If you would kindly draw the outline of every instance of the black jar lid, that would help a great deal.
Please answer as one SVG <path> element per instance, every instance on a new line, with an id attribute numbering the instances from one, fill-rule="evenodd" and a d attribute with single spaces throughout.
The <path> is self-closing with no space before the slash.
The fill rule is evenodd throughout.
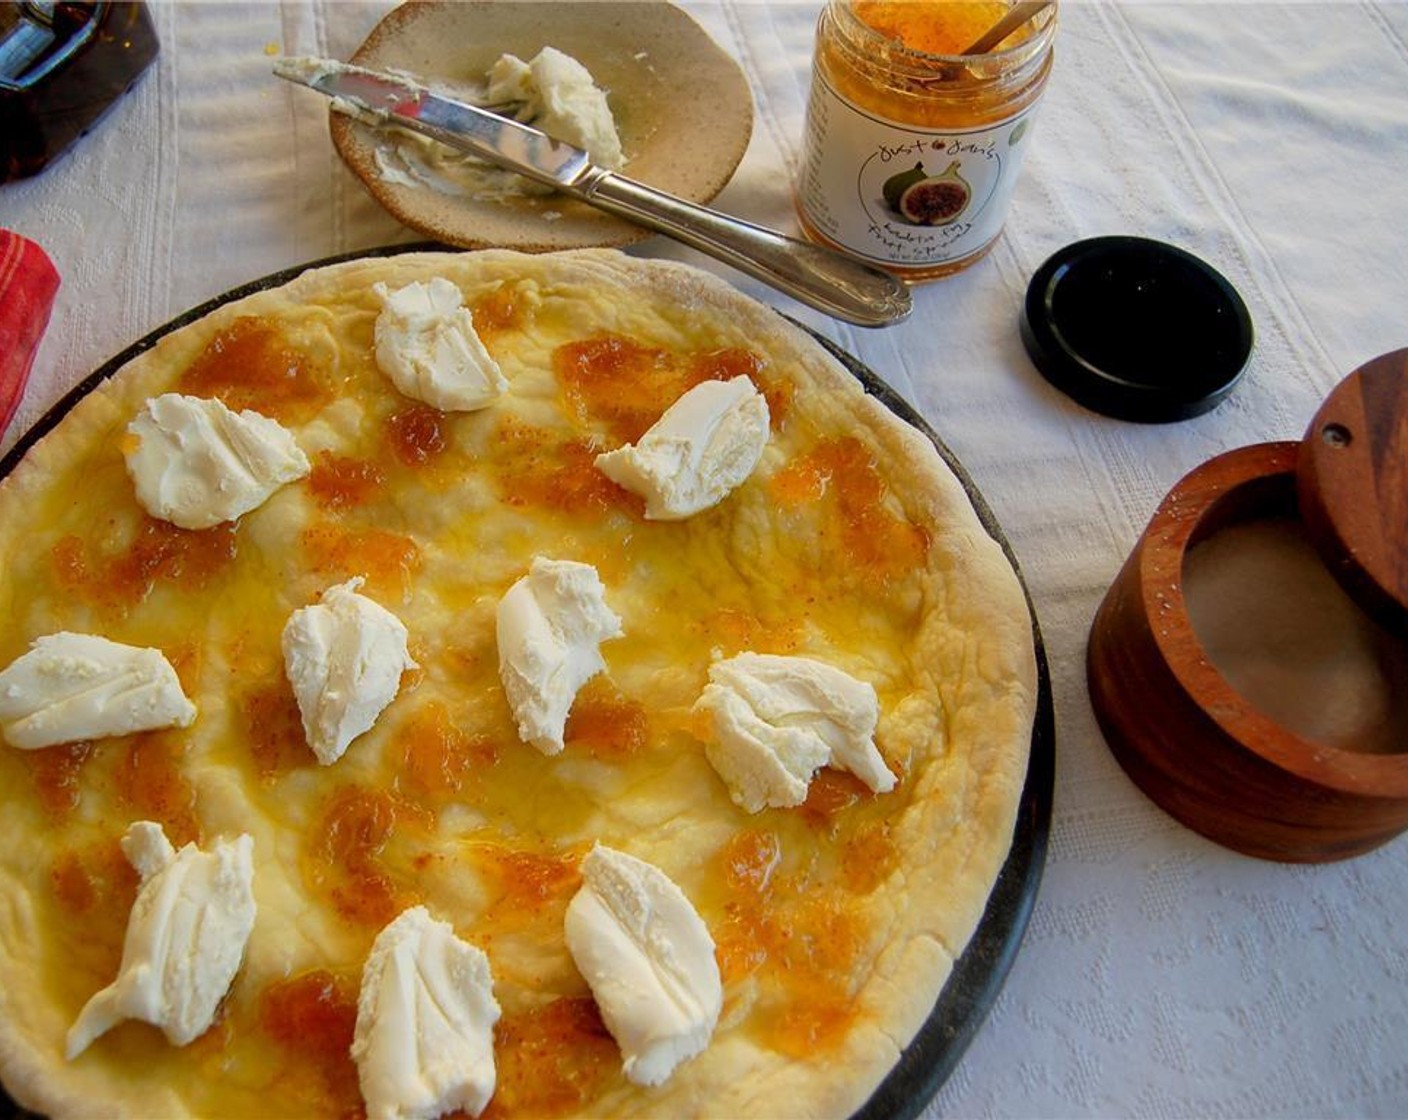
<path id="1" fill-rule="evenodd" d="M 1245 303 L 1227 279 L 1199 258 L 1167 243 L 1130 236 L 1107 236 L 1076 242 L 1058 251 L 1037 270 L 1028 287 L 1020 326 L 1025 346 L 1043 376 L 1084 406 L 1120 419 L 1156 423 L 1187 419 L 1211 410 L 1231 392 L 1243 372 L 1253 344 L 1253 327 Z"/>

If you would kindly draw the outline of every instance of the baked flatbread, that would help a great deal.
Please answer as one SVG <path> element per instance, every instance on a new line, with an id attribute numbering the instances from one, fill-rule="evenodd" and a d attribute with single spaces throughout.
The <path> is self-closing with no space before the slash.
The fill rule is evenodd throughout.
<path id="1" fill-rule="evenodd" d="M 163 652 L 198 713 L 190 724 L 26 751 L 0 743 L 0 1076 L 18 1102 L 48 1114 L 268 1116 L 354 1114 L 363 1107 L 350 1048 L 361 973 L 378 932 L 417 904 L 487 955 L 502 1016 L 493 1029 L 497 1084 L 485 1115 L 843 1116 L 865 1101 L 922 1023 L 974 928 L 1010 845 L 1038 691 L 1029 614 L 1015 574 L 930 442 L 875 401 L 812 338 L 705 272 L 594 249 L 562 255 L 414 253 L 312 269 L 281 287 L 238 299 L 167 336 L 82 400 L 0 485 L 0 668 L 47 634 L 77 632 Z M 138 878 L 118 844 L 131 823 L 159 822 L 173 846 L 252 836 L 256 914 L 243 959 L 209 1031 L 182 1047 L 145 1022 L 123 1021 L 69 1061 L 64 1038 L 86 1002 L 116 976 Z M 634 1084 L 563 939 L 563 918 L 596 843 L 653 863 L 681 889 L 711 933 L 723 986 L 723 1008 L 706 1047 L 653 1089 Z M 715 726 L 696 706 L 714 663 L 747 652 L 817 659 L 872 687 L 879 705 L 874 742 L 895 784 L 881 794 L 836 765 L 818 769 L 800 806 L 745 811 L 706 754 Z M 292 433 L 311 470 L 232 522 L 184 531 L 142 509 L 125 465 L 133 417 L 163 392 L 213 399 L 272 418 Z M 548 755 L 521 740 L 499 673 L 494 612 L 537 556 L 592 565 L 621 628 L 571 705 L 561 754 Z M 681 520 L 646 519 L 643 499 L 606 478 L 593 458 L 638 440 L 695 383 L 747 376 L 768 402 L 769 437 L 753 472 L 716 505 Z M 330 765 L 310 750 L 280 647 L 289 616 L 349 581 L 406 627 L 408 660 L 393 699 Z M 401 395 L 375 362 L 378 292 L 439 277 L 455 284 L 508 388 L 486 408 L 445 413 Z"/>

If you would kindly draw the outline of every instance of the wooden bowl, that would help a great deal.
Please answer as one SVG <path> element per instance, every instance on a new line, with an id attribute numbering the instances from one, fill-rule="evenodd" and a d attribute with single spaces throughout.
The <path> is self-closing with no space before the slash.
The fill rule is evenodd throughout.
<path id="1" fill-rule="evenodd" d="M 1088 683 L 1096 715 L 1113 753 L 1136 784 L 1175 818 L 1222 845 L 1256 857 L 1291 862 L 1322 862 L 1354 856 L 1384 844 L 1408 826 L 1408 743 L 1400 738 L 1390 754 L 1329 746 L 1294 733 L 1245 698 L 1214 663 L 1192 623 L 1184 590 L 1189 551 L 1226 527 L 1271 519 L 1297 519 L 1296 473 L 1301 444 L 1286 442 L 1251 446 L 1216 457 L 1186 476 L 1167 496 L 1106 596 L 1094 620 L 1088 646 Z"/>

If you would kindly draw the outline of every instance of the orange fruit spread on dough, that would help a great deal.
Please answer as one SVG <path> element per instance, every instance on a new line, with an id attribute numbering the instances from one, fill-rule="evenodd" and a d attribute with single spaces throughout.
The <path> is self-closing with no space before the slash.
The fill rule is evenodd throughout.
<path id="1" fill-rule="evenodd" d="M 256 873 L 286 876 L 272 896 L 300 910 L 261 909 L 249 958 L 209 1035 L 183 1052 L 140 1023 L 120 1024 L 91 1050 L 178 1087 L 198 1110 L 254 1114 L 275 1099 L 301 1113 L 346 1114 L 360 1108 L 346 1055 L 362 963 L 378 930 L 404 907 L 425 902 L 489 955 L 504 1016 L 495 1037 L 501 1078 L 493 1116 L 590 1112 L 599 1095 L 625 1091 L 618 1054 L 561 942 L 561 919 L 592 841 L 628 846 L 651 833 L 612 805 L 658 803 L 661 821 L 686 820 L 701 796 L 737 830 L 682 872 L 681 884 L 714 934 L 725 983 L 725 1010 L 755 1042 L 790 1056 L 825 1054 L 854 1024 L 854 972 L 873 935 L 859 903 L 894 863 L 886 820 L 893 804 L 845 775 L 826 775 L 803 808 L 735 814 L 688 715 L 712 657 L 743 651 L 799 653 L 806 635 L 886 666 L 882 711 L 915 686 L 907 652 L 920 606 L 906 586 L 931 544 L 890 492 L 871 452 L 857 440 L 828 437 L 792 408 L 795 384 L 738 340 L 696 336 L 688 312 L 652 339 L 555 318 L 504 282 L 468 299 L 492 349 L 534 339 L 545 366 L 532 415 L 442 414 L 399 396 L 373 364 L 370 312 L 362 313 L 334 364 L 302 343 L 303 320 L 239 319 L 172 375 L 171 388 L 270 411 L 294 427 L 344 397 L 362 409 L 337 447 L 311 455 L 312 473 L 239 522 L 192 534 L 153 522 L 137 507 L 119 449 L 126 416 L 47 493 L 21 583 L 51 590 L 26 618 L 166 650 L 195 696 L 213 697 L 192 727 L 37 752 L 0 750 L 0 788 L 52 847 L 34 874 L 36 903 L 53 938 L 40 955 L 48 984 L 71 1014 L 114 976 L 136 880 L 115 845 L 130 820 L 159 819 L 177 845 L 256 826 Z M 735 533 L 736 502 L 680 523 L 645 522 L 641 503 L 592 470 L 591 453 L 637 437 L 681 391 L 707 378 L 750 376 L 771 403 L 773 462 L 747 486 L 776 522 L 765 545 Z M 498 678 L 493 606 L 536 553 L 595 563 L 627 632 L 602 647 L 609 671 L 581 692 L 556 760 L 519 742 Z M 417 665 L 380 721 L 334 768 L 320 767 L 305 746 L 278 647 L 283 621 L 330 584 L 361 575 L 366 593 L 406 620 Z M 0 635 L 0 664 L 23 652 L 19 634 Z"/>

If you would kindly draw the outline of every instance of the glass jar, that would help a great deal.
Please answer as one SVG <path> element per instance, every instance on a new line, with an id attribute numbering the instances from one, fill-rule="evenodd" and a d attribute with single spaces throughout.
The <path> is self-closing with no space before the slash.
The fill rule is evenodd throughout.
<path id="1" fill-rule="evenodd" d="M 1006 4 L 915 0 L 875 3 L 830 0 L 819 19 L 797 207 L 804 232 L 813 239 L 845 250 L 908 280 L 932 279 L 964 269 L 985 255 L 1000 234 L 1030 136 L 1032 121 L 1051 69 L 1058 10 L 1053 3 L 991 53 L 966 57 L 958 53 L 1004 12 Z M 977 16 L 971 38 L 953 22 L 965 14 Z"/>
<path id="2" fill-rule="evenodd" d="M 69 148 L 105 114 L 149 66 L 160 50 L 151 15 L 145 3 L 102 0 L 0 0 L 0 184 L 37 174 Z"/>

